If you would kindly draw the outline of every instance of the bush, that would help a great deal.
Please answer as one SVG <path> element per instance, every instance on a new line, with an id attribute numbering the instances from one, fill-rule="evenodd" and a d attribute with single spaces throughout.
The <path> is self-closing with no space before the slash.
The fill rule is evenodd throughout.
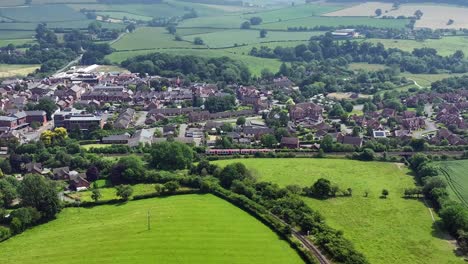
<path id="1" fill-rule="evenodd" d="M 2 226 L 0 226 L 0 242 L 7 239 L 11 236 L 11 232 L 10 229 Z"/>

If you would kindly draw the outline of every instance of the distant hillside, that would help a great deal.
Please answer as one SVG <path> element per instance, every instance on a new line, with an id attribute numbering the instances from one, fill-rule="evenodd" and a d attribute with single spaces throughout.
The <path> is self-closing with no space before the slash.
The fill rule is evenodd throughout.
<path id="1" fill-rule="evenodd" d="M 450 4 L 468 6 L 468 0 L 401 0 L 397 1 L 393 0 L 378 0 L 378 2 L 385 2 L 394 3 L 396 2 L 401 4 L 414 3 L 427 3 L 446 4 Z M 369 1 L 359 0 L 328 0 L 328 2 L 364 2 L 362 3 L 367 2 Z"/>

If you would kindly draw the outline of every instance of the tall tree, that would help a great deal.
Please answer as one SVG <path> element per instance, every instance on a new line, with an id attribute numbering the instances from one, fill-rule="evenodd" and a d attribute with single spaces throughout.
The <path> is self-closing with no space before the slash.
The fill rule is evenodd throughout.
<path id="1" fill-rule="evenodd" d="M 25 206 L 30 206 L 35 208 L 41 212 L 42 216 L 46 219 L 50 219 L 54 218 L 57 213 L 61 210 L 60 203 L 58 196 L 58 192 L 55 184 L 49 180 L 46 180 L 43 176 L 37 175 L 26 175 L 21 184 L 19 190 L 20 195 L 21 199 L 21 203 Z"/>

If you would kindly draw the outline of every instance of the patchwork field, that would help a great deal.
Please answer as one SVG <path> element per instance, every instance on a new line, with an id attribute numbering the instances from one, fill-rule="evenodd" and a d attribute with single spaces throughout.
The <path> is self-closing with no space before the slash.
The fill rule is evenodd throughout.
<path id="1" fill-rule="evenodd" d="M 115 264 L 132 263 L 239 263 L 263 263 L 294 264 L 303 263 L 299 256 L 285 241 L 279 240 L 276 234 L 257 220 L 238 208 L 212 195 L 183 195 L 165 198 L 134 201 L 119 205 L 105 205 L 87 209 L 68 208 L 58 215 L 57 219 L 51 222 L 34 228 L 16 237 L 0 243 L 0 258 L 5 263 L 50 263 L 104 263 L 110 261 Z M 151 230 L 147 230 L 147 213 L 151 215 Z"/>
<path id="2" fill-rule="evenodd" d="M 457 161 L 445 161 L 436 163 L 440 166 L 441 173 L 446 179 L 449 186 L 448 190 L 451 198 L 460 202 L 466 206 L 468 206 L 468 173 L 467 175 L 468 167 L 468 160 L 461 160 Z"/>
<path id="3" fill-rule="evenodd" d="M 422 47 L 432 48 L 436 49 L 440 55 L 446 56 L 451 55 L 458 50 L 462 51 L 466 54 L 468 54 L 468 36 L 454 36 L 452 37 L 444 37 L 440 39 L 429 39 L 424 41 L 406 40 L 379 39 L 366 39 L 365 41 L 376 43 L 381 43 L 387 48 L 398 48 L 402 50 L 410 52 L 417 48 L 424 48 Z"/>
<path id="4" fill-rule="evenodd" d="M 0 78 L 4 78 L 18 76 L 25 76 L 33 72 L 41 66 L 39 65 L 26 65 L 6 64 L 0 64 Z"/>
<path id="5" fill-rule="evenodd" d="M 463 263 L 462 259 L 457 258 L 453 252 L 454 248 L 445 237 L 433 228 L 433 222 L 428 209 L 422 201 L 402 198 L 404 189 L 415 185 L 413 179 L 409 174 L 410 170 L 400 164 L 333 159 L 244 159 L 240 160 L 231 160 L 217 161 L 216 164 L 223 165 L 234 162 L 241 162 L 251 169 L 260 180 L 275 182 L 282 186 L 293 184 L 304 186 L 310 186 L 319 178 L 327 178 L 342 188 L 352 188 L 353 196 L 322 200 L 303 198 L 311 207 L 325 216 L 325 221 L 331 226 L 344 232 L 345 236 L 352 241 L 359 251 L 363 252 L 371 263 L 419 263 L 423 264 L 432 263 Z M 389 190 L 389 196 L 386 200 L 378 198 L 383 188 Z M 369 190 L 369 197 L 363 197 L 364 190 Z"/>
<path id="6" fill-rule="evenodd" d="M 0 16 L 2 16 L 13 20 L 17 22 L 59 22 L 80 20 L 87 19 L 84 15 L 65 5 L 59 4 L 61 5 L 37 5 L 25 7 L 5 8 L 0 8 Z"/>
<path id="7" fill-rule="evenodd" d="M 379 8 L 383 11 L 382 15 L 398 17 L 399 16 L 407 16 L 405 17 L 413 16 L 417 10 L 421 10 L 423 14 L 422 18 L 416 22 L 416 27 L 423 28 L 430 28 L 434 29 L 441 28 L 449 28 L 453 29 L 468 28 L 468 18 L 466 15 L 468 12 L 468 8 L 456 6 L 451 6 L 442 4 L 438 5 L 428 3 L 422 4 L 402 4 L 398 9 L 393 9 L 392 4 L 388 3 L 372 2 L 368 2 L 326 14 L 328 16 L 375 16 L 375 10 Z M 453 24 L 447 24 L 450 19 L 454 20 Z"/>
<path id="8" fill-rule="evenodd" d="M 367 17 L 336 17 L 319 16 L 315 17 L 310 17 L 294 19 L 283 21 L 271 23 L 264 23 L 254 27 L 256 28 L 260 28 L 276 30 L 286 30 L 290 27 L 302 27 L 313 28 L 319 26 L 349 27 L 356 26 L 370 26 L 384 28 L 404 28 L 408 24 L 409 20 L 403 19 L 396 20 L 380 19 L 373 18 Z"/>

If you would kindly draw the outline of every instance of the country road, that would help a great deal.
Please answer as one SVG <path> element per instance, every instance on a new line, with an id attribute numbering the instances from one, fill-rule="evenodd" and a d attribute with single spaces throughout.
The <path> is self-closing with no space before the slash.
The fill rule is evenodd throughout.
<path id="1" fill-rule="evenodd" d="M 78 63 L 81 59 L 83 55 L 82 54 L 80 55 L 72 61 L 70 62 L 66 65 L 54 73 L 55 74 L 56 74 L 60 73 L 64 71 L 73 65 Z"/>

